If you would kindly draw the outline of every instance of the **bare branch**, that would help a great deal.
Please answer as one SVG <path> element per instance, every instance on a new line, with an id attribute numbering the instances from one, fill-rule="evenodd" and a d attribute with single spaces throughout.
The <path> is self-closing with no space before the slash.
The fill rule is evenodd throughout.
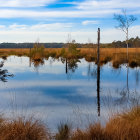
<path id="1" fill-rule="evenodd" d="M 130 25 L 132 25 L 135 20 L 136 22 L 137 18 L 131 15 L 127 15 L 126 11 L 124 8 L 122 11 L 122 14 L 114 14 L 114 19 L 118 22 L 118 26 L 116 26 L 116 28 L 122 30 L 128 37 L 128 32 Z"/>

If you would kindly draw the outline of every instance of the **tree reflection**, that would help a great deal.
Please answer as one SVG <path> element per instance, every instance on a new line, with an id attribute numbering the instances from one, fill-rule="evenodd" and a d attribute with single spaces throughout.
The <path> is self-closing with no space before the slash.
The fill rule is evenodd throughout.
<path id="1" fill-rule="evenodd" d="M 80 60 L 78 59 L 69 59 L 67 60 L 68 68 L 68 72 L 70 73 L 74 73 L 77 68 L 78 68 L 78 64 L 76 64 L 80 62 Z"/>
<path id="2" fill-rule="evenodd" d="M 1 62 L 0 63 L 0 81 L 5 82 L 7 82 L 7 77 L 13 77 L 14 75 L 13 74 L 9 74 L 8 71 L 9 70 L 3 69 L 2 68 L 4 65 L 4 61 L 3 61 Z"/>
<path id="3" fill-rule="evenodd" d="M 92 78 L 96 78 L 97 76 L 97 70 L 94 64 L 92 65 L 91 61 L 90 63 L 89 61 L 87 76 L 88 74 L 88 78 L 90 81 L 90 76 Z"/>
<path id="4" fill-rule="evenodd" d="M 139 68 L 136 68 L 135 74 L 136 84 L 138 87 L 139 83 Z"/>
<path id="5" fill-rule="evenodd" d="M 136 88 L 135 91 L 130 91 L 129 86 L 129 67 L 127 63 L 127 73 L 126 84 L 126 88 L 124 88 L 119 92 L 120 96 L 120 97 L 117 101 L 118 104 L 125 104 L 129 106 L 132 105 L 132 106 L 137 105 L 139 104 L 140 98 L 140 97 L 137 91 L 136 92 Z M 139 70 L 140 69 L 136 70 L 136 83 L 139 84 Z"/>
<path id="6" fill-rule="evenodd" d="M 35 66 L 33 67 L 38 68 L 40 66 L 44 65 L 44 59 L 35 60 L 33 59 L 32 58 L 31 63 Z"/>
<path id="7" fill-rule="evenodd" d="M 64 63 L 65 63 L 65 72 L 68 76 L 70 79 L 71 74 L 75 72 L 75 71 L 78 67 L 78 63 L 82 62 L 77 58 L 61 58 L 61 62 Z"/>

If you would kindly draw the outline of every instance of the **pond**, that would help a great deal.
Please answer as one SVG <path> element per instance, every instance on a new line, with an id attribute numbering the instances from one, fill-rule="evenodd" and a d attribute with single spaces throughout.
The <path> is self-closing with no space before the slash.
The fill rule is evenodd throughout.
<path id="1" fill-rule="evenodd" d="M 84 59 L 74 59 L 66 61 L 62 58 L 56 59 L 49 57 L 49 59 L 44 61 L 40 63 L 34 63 L 29 60 L 31 59 L 27 57 L 9 56 L 6 60 L 0 59 L 0 62 L 4 64 L 0 66 L 0 109 L 1 113 L 9 117 L 15 117 L 21 115 L 32 116 L 43 121 L 51 130 L 55 131 L 57 127 L 60 122 L 68 122 L 72 124 L 73 128 L 80 127 L 84 127 L 91 122 L 100 121 L 104 124 L 107 120 L 110 115 L 118 111 L 126 109 L 138 103 L 140 98 L 140 68 L 129 68 L 126 63 L 122 65 L 117 69 L 113 67 L 111 62 L 98 67 L 94 62 L 88 62 Z M 4 73 L 8 72 L 7 75 Z"/>

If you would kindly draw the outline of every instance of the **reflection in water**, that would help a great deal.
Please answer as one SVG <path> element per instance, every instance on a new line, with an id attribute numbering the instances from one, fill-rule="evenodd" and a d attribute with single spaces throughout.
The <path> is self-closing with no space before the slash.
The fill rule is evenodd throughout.
<path id="1" fill-rule="evenodd" d="M 0 63 L 0 81 L 5 82 L 7 82 L 7 77 L 13 77 L 13 74 L 8 74 L 8 70 L 4 69 L 3 71 L 2 67 L 4 66 L 4 61 L 3 61 L 1 62 Z"/>
<path id="2" fill-rule="evenodd" d="M 68 59 L 67 63 L 68 65 L 68 73 L 74 73 L 77 68 L 78 68 L 78 64 L 76 64 L 80 62 L 80 60 L 78 59 Z"/>
<path id="3" fill-rule="evenodd" d="M 87 69 L 88 73 L 87 71 L 88 78 L 90 81 L 90 78 L 96 78 L 97 76 L 97 72 L 96 68 L 94 64 L 92 65 L 91 61 L 89 64 L 88 62 L 88 71 Z"/>
<path id="4" fill-rule="evenodd" d="M 129 67 L 127 62 L 127 93 L 129 97 Z"/>
<path id="5" fill-rule="evenodd" d="M 34 70 L 34 66 L 29 67 L 30 61 L 28 57 L 22 57 L 24 63 L 21 63 L 21 57 L 8 57 L 6 61 L 4 61 L 4 65 L 3 69 L 8 69 L 9 73 L 13 73 L 15 76 L 6 83 L 0 84 L 0 104 L 1 108 L 6 110 L 9 113 L 12 109 L 6 104 L 9 104 L 11 95 L 16 94 L 16 103 L 18 111 L 22 111 L 28 114 L 25 110 L 31 111 L 32 114 L 39 114 L 38 118 L 46 122 L 48 122 L 48 126 L 52 129 L 56 127 L 59 122 L 63 120 L 76 120 L 72 109 L 78 107 L 81 112 L 77 115 L 83 118 L 83 123 L 86 124 L 87 120 L 84 118 L 90 116 L 89 118 L 95 121 L 96 119 L 101 120 L 105 120 L 108 116 L 111 111 L 107 108 L 108 106 L 103 104 L 105 99 L 111 109 L 114 111 L 117 107 L 121 109 L 123 105 L 124 107 L 132 101 L 135 102 L 136 97 L 140 96 L 140 84 L 136 85 L 136 78 L 135 76 L 139 69 L 138 67 L 136 71 L 130 67 L 127 75 L 127 68 L 122 64 L 120 69 L 115 69 L 114 73 L 111 63 L 107 63 L 107 64 L 100 67 L 100 65 L 97 65 L 93 62 L 89 63 L 83 59 L 77 60 L 79 59 L 67 59 L 67 63 L 65 58 L 55 59 L 50 57 L 48 60 L 44 59 L 44 66 L 38 65 L 39 69 L 39 75 Z M 109 89 L 112 98 L 109 105 L 109 95 L 108 91 Z M 130 93 L 129 100 L 128 99 L 127 88 L 127 84 Z M 70 81 L 66 75 L 72 74 Z M 132 94 L 135 90 L 137 91 L 136 95 Z M 115 92 L 118 87 L 118 93 Z M 92 77 L 89 81 L 89 76 Z M 128 84 L 125 82 L 129 80 Z M 130 78 L 125 77 L 128 75 Z M 102 92 L 99 90 L 102 89 Z M 101 102 L 102 106 L 100 107 Z"/>
<path id="6" fill-rule="evenodd" d="M 136 84 L 137 85 L 139 85 L 139 68 L 136 68 L 135 74 Z"/>
<path id="7" fill-rule="evenodd" d="M 98 111 L 98 116 L 100 116 L 100 28 L 98 28 L 98 38 L 97 43 L 98 41 L 97 54 L 97 97 Z"/>
<path id="8" fill-rule="evenodd" d="M 66 58 L 65 61 L 66 66 L 65 67 L 66 70 L 65 71 L 69 78 L 71 77 L 71 74 L 75 72 L 75 71 L 78 67 L 78 63 L 80 63 L 80 60 L 76 58 L 71 59 L 69 58 L 70 59 Z"/>
<path id="9" fill-rule="evenodd" d="M 123 104 L 127 106 L 128 104 L 128 108 L 130 106 L 138 106 L 140 102 L 140 96 L 136 90 L 135 88 L 135 91 L 130 91 L 129 84 L 129 64 L 127 63 L 127 68 L 126 72 L 127 70 L 126 78 L 127 76 L 126 81 L 126 88 L 123 88 L 120 92 L 119 90 L 120 97 L 121 95 L 120 99 L 117 100 L 118 105 L 119 104 Z M 139 83 L 139 68 L 135 70 L 135 72 L 136 74 L 135 73 L 136 79 L 136 84 L 138 87 Z M 132 85 L 132 80 L 131 83 Z"/>
<path id="10" fill-rule="evenodd" d="M 68 66 L 67 57 L 66 60 L 66 75 L 68 72 Z"/>
<path id="11" fill-rule="evenodd" d="M 98 116 L 100 116 L 100 65 L 98 65 L 97 68 L 97 98 L 98 112 Z"/>
<path id="12" fill-rule="evenodd" d="M 130 92 L 129 90 L 129 94 L 127 90 L 123 89 L 121 90 L 123 91 L 118 91 L 118 94 L 120 94 L 120 98 L 116 100 L 115 104 L 118 105 L 124 105 L 126 109 L 130 107 L 136 106 L 140 105 L 140 94 L 136 91 L 132 91 Z"/>
<path id="13" fill-rule="evenodd" d="M 37 68 L 40 67 L 38 66 L 44 65 L 44 59 L 32 59 L 30 58 L 29 66 L 31 67 L 32 63 L 36 69 Z"/>

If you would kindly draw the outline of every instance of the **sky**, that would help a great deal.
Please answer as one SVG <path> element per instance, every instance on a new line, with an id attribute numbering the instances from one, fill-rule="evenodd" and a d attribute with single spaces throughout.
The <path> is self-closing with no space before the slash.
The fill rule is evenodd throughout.
<path id="1" fill-rule="evenodd" d="M 140 36 L 140 0 L 0 0 L 0 42 L 13 42 L 17 43 L 21 42 L 34 42 L 38 41 L 43 42 L 67 42 L 68 35 L 70 34 L 72 39 L 74 39 L 79 43 L 84 43 L 88 42 L 97 43 L 97 30 L 99 26 L 101 29 L 101 43 L 108 43 L 117 40 L 125 40 L 125 34 L 119 30 L 114 27 L 119 24 L 113 19 L 114 14 L 121 14 L 122 9 L 126 9 L 128 15 L 134 15 L 137 19 L 130 28 L 129 37 L 133 37 Z"/>

